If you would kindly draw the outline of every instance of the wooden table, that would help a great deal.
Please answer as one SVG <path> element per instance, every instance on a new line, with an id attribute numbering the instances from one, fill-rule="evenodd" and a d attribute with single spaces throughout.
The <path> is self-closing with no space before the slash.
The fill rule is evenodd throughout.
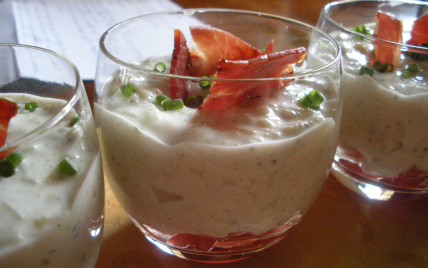
<path id="1" fill-rule="evenodd" d="M 287 236 L 277 244 L 244 261 L 222 265 L 222 267 L 361 267 L 428 267 L 428 198 L 411 201 L 393 202 L 373 201 L 362 197 L 346 189 L 330 175 L 315 203 L 299 224 L 288 231 Z M 183 260 L 163 253 L 148 241 L 131 222 L 118 203 L 109 186 L 106 184 L 106 208 L 104 236 L 96 268 L 158 267 L 213 267 L 214 265 L 202 264 Z M 182 8 L 203 7 L 214 7 L 244 9 L 271 13 L 292 18 L 314 25 L 316 24 L 321 8 L 329 1 L 323 0 L 200 0 L 175 0 Z M 92 98 L 92 82 L 85 83 L 89 97 Z"/>

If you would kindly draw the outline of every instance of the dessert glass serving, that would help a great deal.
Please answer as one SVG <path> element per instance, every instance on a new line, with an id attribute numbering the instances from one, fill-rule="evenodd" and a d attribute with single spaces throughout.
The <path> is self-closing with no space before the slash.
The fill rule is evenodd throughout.
<path id="1" fill-rule="evenodd" d="M 428 39 L 426 29 L 428 18 L 428 4 L 424 2 L 398 1 L 345 1 L 330 3 L 323 8 L 317 27 L 333 36 L 342 47 L 343 59 L 343 114 L 339 145 L 335 156 L 332 170 L 337 179 L 354 191 L 370 198 L 379 200 L 408 199 L 424 196 L 428 192 Z"/>
<path id="2" fill-rule="evenodd" d="M 297 223 L 315 199 L 329 172 L 338 137 L 341 107 L 341 59 L 339 47 L 331 37 L 311 26 L 292 20 L 268 14 L 235 10 L 194 9 L 146 15 L 122 22 L 105 32 L 101 39 L 95 86 L 94 108 L 97 131 L 100 141 L 105 175 L 121 205 L 135 224 L 147 238 L 161 249 L 180 258 L 206 262 L 229 262 L 245 258 L 276 243 L 285 236 L 287 230 Z M 289 58 L 299 58 L 299 63 L 288 64 Z M 250 59 L 243 59 L 245 53 L 255 53 Z"/>
<path id="3" fill-rule="evenodd" d="M 70 61 L 55 53 L 41 48 L 15 44 L 0 44 L 1 71 L 0 76 L 0 169 L 0 267 L 94 267 L 100 250 L 103 223 L 104 191 L 101 157 L 92 112 L 79 73 L 76 68 Z"/>

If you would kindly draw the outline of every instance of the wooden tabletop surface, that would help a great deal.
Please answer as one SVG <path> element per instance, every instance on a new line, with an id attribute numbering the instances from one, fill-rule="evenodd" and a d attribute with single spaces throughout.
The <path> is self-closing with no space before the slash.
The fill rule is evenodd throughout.
<path id="1" fill-rule="evenodd" d="M 344 267 L 428 267 L 428 198 L 409 201 L 392 202 L 374 201 L 362 197 L 350 191 L 338 182 L 330 175 L 314 204 L 298 225 L 289 230 L 284 239 L 275 245 L 241 262 L 220 265 L 224 267 Z M 144 238 L 142 234 L 131 222 L 118 203 L 108 185 L 106 185 L 106 202 L 104 235 L 100 253 L 96 268 L 167 267 L 214 267 L 215 265 L 203 264 L 186 261 L 162 252 Z M 270 13 L 292 18 L 315 25 L 322 7 L 330 1 L 322 0 L 174 0 L 184 8 L 209 7 L 243 9 Z M 87 82 L 85 86 L 91 100 L 93 83 Z"/>

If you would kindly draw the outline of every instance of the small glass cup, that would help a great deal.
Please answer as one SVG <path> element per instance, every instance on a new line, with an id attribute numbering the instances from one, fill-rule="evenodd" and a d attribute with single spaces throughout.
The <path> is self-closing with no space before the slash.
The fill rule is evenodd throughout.
<path id="1" fill-rule="evenodd" d="M 341 107 L 340 81 L 341 63 L 340 49 L 331 37 L 311 26 L 278 16 L 254 12 L 222 9 L 194 9 L 153 14 L 130 19 L 111 28 L 101 38 L 95 85 L 94 112 L 101 148 L 105 174 L 118 200 L 135 224 L 149 240 L 166 252 L 184 259 L 214 263 L 240 260 L 274 244 L 284 237 L 287 230 L 296 224 L 315 199 L 329 172 L 338 137 Z M 294 65 L 294 74 L 272 78 L 256 77 L 228 79 L 174 75 L 169 72 L 174 44 L 174 29 L 181 29 L 191 47 L 190 25 L 213 27 L 231 33 L 255 47 L 265 47 L 274 39 L 274 52 L 304 46 L 308 51 L 304 62 Z M 211 91 L 200 89 L 204 81 L 221 84 L 228 83 L 237 89 L 254 88 L 268 84 L 268 89 L 239 105 L 223 109 L 207 111 L 187 107 L 170 111 L 155 103 L 156 97 L 162 94 L 169 96 L 172 83 L 184 85 L 191 95 L 207 95 Z M 316 89 L 325 99 L 319 110 L 307 109 L 298 103 L 301 97 Z M 159 61 L 166 65 L 165 73 L 153 70 Z M 126 94 L 129 85 L 133 85 L 131 94 Z"/>
<path id="2" fill-rule="evenodd" d="M 332 171 L 335 177 L 345 185 L 356 192 L 375 200 L 410 199 L 420 197 L 428 194 L 428 48 L 411 44 L 405 44 L 410 37 L 410 33 L 414 21 L 428 11 L 428 2 L 396 1 L 341 1 L 328 4 L 322 10 L 317 27 L 333 36 L 342 47 L 343 59 L 343 114 L 339 145 L 334 160 Z M 402 21 L 403 31 L 403 42 L 399 43 L 386 41 L 373 36 L 376 23 L 375 15 L 378 11 L 390 14 Z M 379 59 L 386 61 L 380 50 L 375 51 L 375 43 L 377 48 L 386 48 L 397 53 L 397 62 L 393 64 L 394 68 L 374 70 Z M 406 69 L 411 65 L 416 66 L 416 72 L 407 72 Z M 372 74 L 367 74 L 362 71 L 367 70 Z"/>
<path id="3" fill-rule="evenodd" d="M 16 44 L 0 44 L 0 59 L 1 63 L 0 82 L 0 143 L 7 134 L 5 143 L 0 149 L 0 227 L 0 267 L 94 267 L 97 259 L 101 243 L 103 222 L 104 192 L 102 166 L 95 126 L 89 103 L 78 71 L 72 63 L 56 53 L 40 48 Z M 12 116 L 8 124 L 8 114 Z"/>

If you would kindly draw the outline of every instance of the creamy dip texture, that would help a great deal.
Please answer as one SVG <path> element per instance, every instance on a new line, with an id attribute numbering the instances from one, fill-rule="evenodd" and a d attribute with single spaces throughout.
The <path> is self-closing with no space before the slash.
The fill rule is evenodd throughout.
<path id="1" fill-rule="evenodd" d="M 106 175 L 121 204 L 138 225 L 149 227 L 170 235 L 183 233 L 200 234 L 221 238 L 233 233 L 248 233 L 259 235 L 286 223 L 295 214 L 299 215 L 308 209 L 328 174 L 335 148 L 335 129 L 337 125 L 332 118 L 325 115 L 330 113 L 329 92 L 335 85 L 334 81 L 320 78 L 293 83 L 285 89 L 273 91 L 271 95 L 222 112 L 207 112 L 185 107 L 179 110 L 165 111 L 154 102 L 155 95 L 162 93 L 148 77 L 120 70 L 106 82 L 101 99 L 94 107 Z M 298 105 L 299 97 L 315 88 L 327 97 L 319 112 Z M 129 82 L 135 85 L 136 93 L 127 98 L 120 93 L 119 86 Z"/>
<path id="2" fill-rule="evenodd" d="M 17 167 L 12 177 L 0 178 L 0 267 L 94 267 L 100 246 L 103 208 L 103 185 L 99 152 L 94 145 L 97 141 L 93 135 L 87 135 L 92 131 L 93 123 L 91 116 L 79 115 L 82 120 L 90 121 L 70 127 L 70 119 L 77 116 L 72 110 L 58 124 L 38 138 L 18 149 L 27 155 Z M 64 105 L 65 101 L 54 99 L 37 97 L 29 94 L 2 94 L 0 96 L 18 104 L 18 113 L 10 122 L 6 144 L 11 140 L 36 128 L 58 113 Z M 80 170 L 73 176 L 66 176 L 59 173 L 56 167 L 67 156 Z M 40 106 L 32 112 L 24 110 L 24 103 L 35 102 Z"/>
<path id="3" fill-rule="evenodd" d="M 373 175 L 381 175 L 385 177 L 394 178 L 411 168 L 416 167 L 421 170 L 428 171 L 428 61 L 415 61 L 410 57 L 403 55 L 394 72 L 379 73 L 375 71 L 373 77 L 366 75 L 358 75 L 359 67 L 368 65 L 366 56 L 373 47 L 355 39 L 351 42 L 350 36 L 345 34 L 335 34 L 334 38 L 343 46 L 344 67 L 343 78 L 343 112 L 341 132 L 337 158 L 359 163 L 364 172 Z M 411 63 L 416 63 L 419 69 L 418 73 L 409 78 L 401 78 L 401 70 L 403 66 Z M 352 158 L 354 149 L 364 156 L 364 160 Z"/>

